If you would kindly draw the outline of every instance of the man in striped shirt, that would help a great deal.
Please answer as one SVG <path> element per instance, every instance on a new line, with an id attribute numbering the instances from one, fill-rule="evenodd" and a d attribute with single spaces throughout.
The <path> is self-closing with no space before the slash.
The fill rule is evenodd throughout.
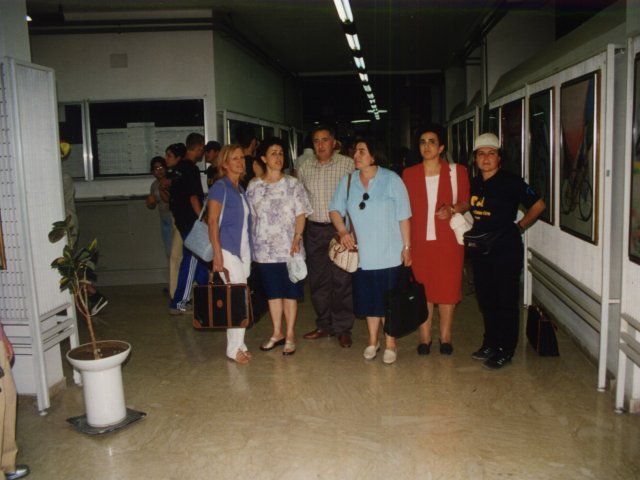
<path id="1" fill-rule="evenodd" d="M 313 210 L 307 221 L 305 244 L 307 254 L 308 274 L 312 303 L 317 314 L 316 329 L 304 335 L 304 339 L 316 339 L 331 336 L 337 336 L 341 346 L 347 348 L 352 346 L 351 331 L 354 320 L 351 289 L 351 275 L 335 266 L 328 257 L 328 246 L 336 231 L 331 222 L 328 209 L 330 201 L 339 182 L 344 176 L 354 171 L 354 163 L 352 159 L 334 152 L 336 142 L 332 128 L 321 125 L 313 128 L 312 137 L 315 158 L 304 162 L 300 167 L 298 177 L 306 188 Z"/>

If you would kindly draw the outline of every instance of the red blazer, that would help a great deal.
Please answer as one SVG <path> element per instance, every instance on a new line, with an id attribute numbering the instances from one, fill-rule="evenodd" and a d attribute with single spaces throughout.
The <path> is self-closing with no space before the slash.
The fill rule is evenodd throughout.
<path id="1" fill-rule="evenodd" d="M 423 164 L 419 163 L 403 170 L 403 180 L 408 191 L 412 214 L 411 221 L 411 241 L 413 246 L 426 240 L 427 215 L 428 206 L 425 177 Z M 436 211 L 442 204 L 449 205 L 453 204 L 450 169 L 448 162 L 440 160 L 441 167 L 438 188 Z M 461 165 L 456 165 L 457 185 L 457 202 L 469 202 L 469 181 L 466 168 Z M 448 239 L 456 243 L 455 235 L 449 225 L 449 219 L 443 220 L 435 218 L 436 237 L 440 240 Z"/>

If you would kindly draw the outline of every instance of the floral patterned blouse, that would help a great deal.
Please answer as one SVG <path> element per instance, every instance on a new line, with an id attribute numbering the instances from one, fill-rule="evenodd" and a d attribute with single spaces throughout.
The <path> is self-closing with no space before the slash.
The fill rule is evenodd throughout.
<path id="1" fill-rule="evenodd" d="M 290 251 L 295 233 L 295 227 L 296 217 L 303 213 L 307 218 L 313 211 L 306 191 L 301 182 L 292 176 L 285 175 L 278 182 L 268 183 L 259 178 L 249 183 L 246 194 L 250 207 L 253 220 L 251 232 L 253 248 L 253 260 L 262 263 L 284 263 L 290 255 Z M 304 247 L 301 240 L 301 253 L 304 258 Z"/>

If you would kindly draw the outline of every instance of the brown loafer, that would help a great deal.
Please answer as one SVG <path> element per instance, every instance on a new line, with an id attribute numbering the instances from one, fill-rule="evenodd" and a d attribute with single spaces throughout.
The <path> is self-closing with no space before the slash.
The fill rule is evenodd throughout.
<path id="1" fill-rule="evenodd" d="M 352 345 L 352 339 L 350 334 L 341 334 L 339 337 L 339 342 L 341 347 L 346 348 L 350 348 Z"/>
<path id="2" fill-rule="evenodd" d="M 316 329 L 304 335 L 303 338 L 306 339 L 313 340 L 330 336 L 329 332 L 318 329 Z"/>

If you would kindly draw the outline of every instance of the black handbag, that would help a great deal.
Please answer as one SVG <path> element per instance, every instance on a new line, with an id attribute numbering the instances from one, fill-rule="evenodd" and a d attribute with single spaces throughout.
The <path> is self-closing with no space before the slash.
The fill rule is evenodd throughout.
<path id="1" fill-rule="evenodd" d="M 475 253 L 483 255 L 486 255 L 490 253 L 496 240 L 500 238 L 503 234 L 507 232 L 510 226 L 506 226 L 496 230 L 484 232 L 480 232 L 472 228 L 472 229 L 463 234 L 464 248 L 470 253 Z"/>
<path id="2" fill-rule="evenodd" d="M 385 299 L 385 313 L 384 332 L 389 335 L 397 338 L 405 336 L 413 332 L 423 323 L 427 320 L 428 312 L 427 301 L 424 286 L 416 281 L 411 268 L 402 266 L 396 287 L 387 293 Z"/>
<path id="3" fill-rule="evenodd" d="M 559 352 L 556 334 L 557 327 L 551 319 L 543 309 L 537 305 L 531 304 L 528 308 L 527 322 L 526 329 L 526 334 L 530 344 L 537 351 L 540 356 L 559 356 Z"/>
<path id="4" fill-rule="evenodd" d="M 212 281 L 206 285 L 193 286 L 193 328 L 200 330 L 225 330 L 229 328 L 250 328 L 253 324 L 253 314 L 249 288 L 247 284 L 225 284 L 219 274 L 215 273 Z"/>

